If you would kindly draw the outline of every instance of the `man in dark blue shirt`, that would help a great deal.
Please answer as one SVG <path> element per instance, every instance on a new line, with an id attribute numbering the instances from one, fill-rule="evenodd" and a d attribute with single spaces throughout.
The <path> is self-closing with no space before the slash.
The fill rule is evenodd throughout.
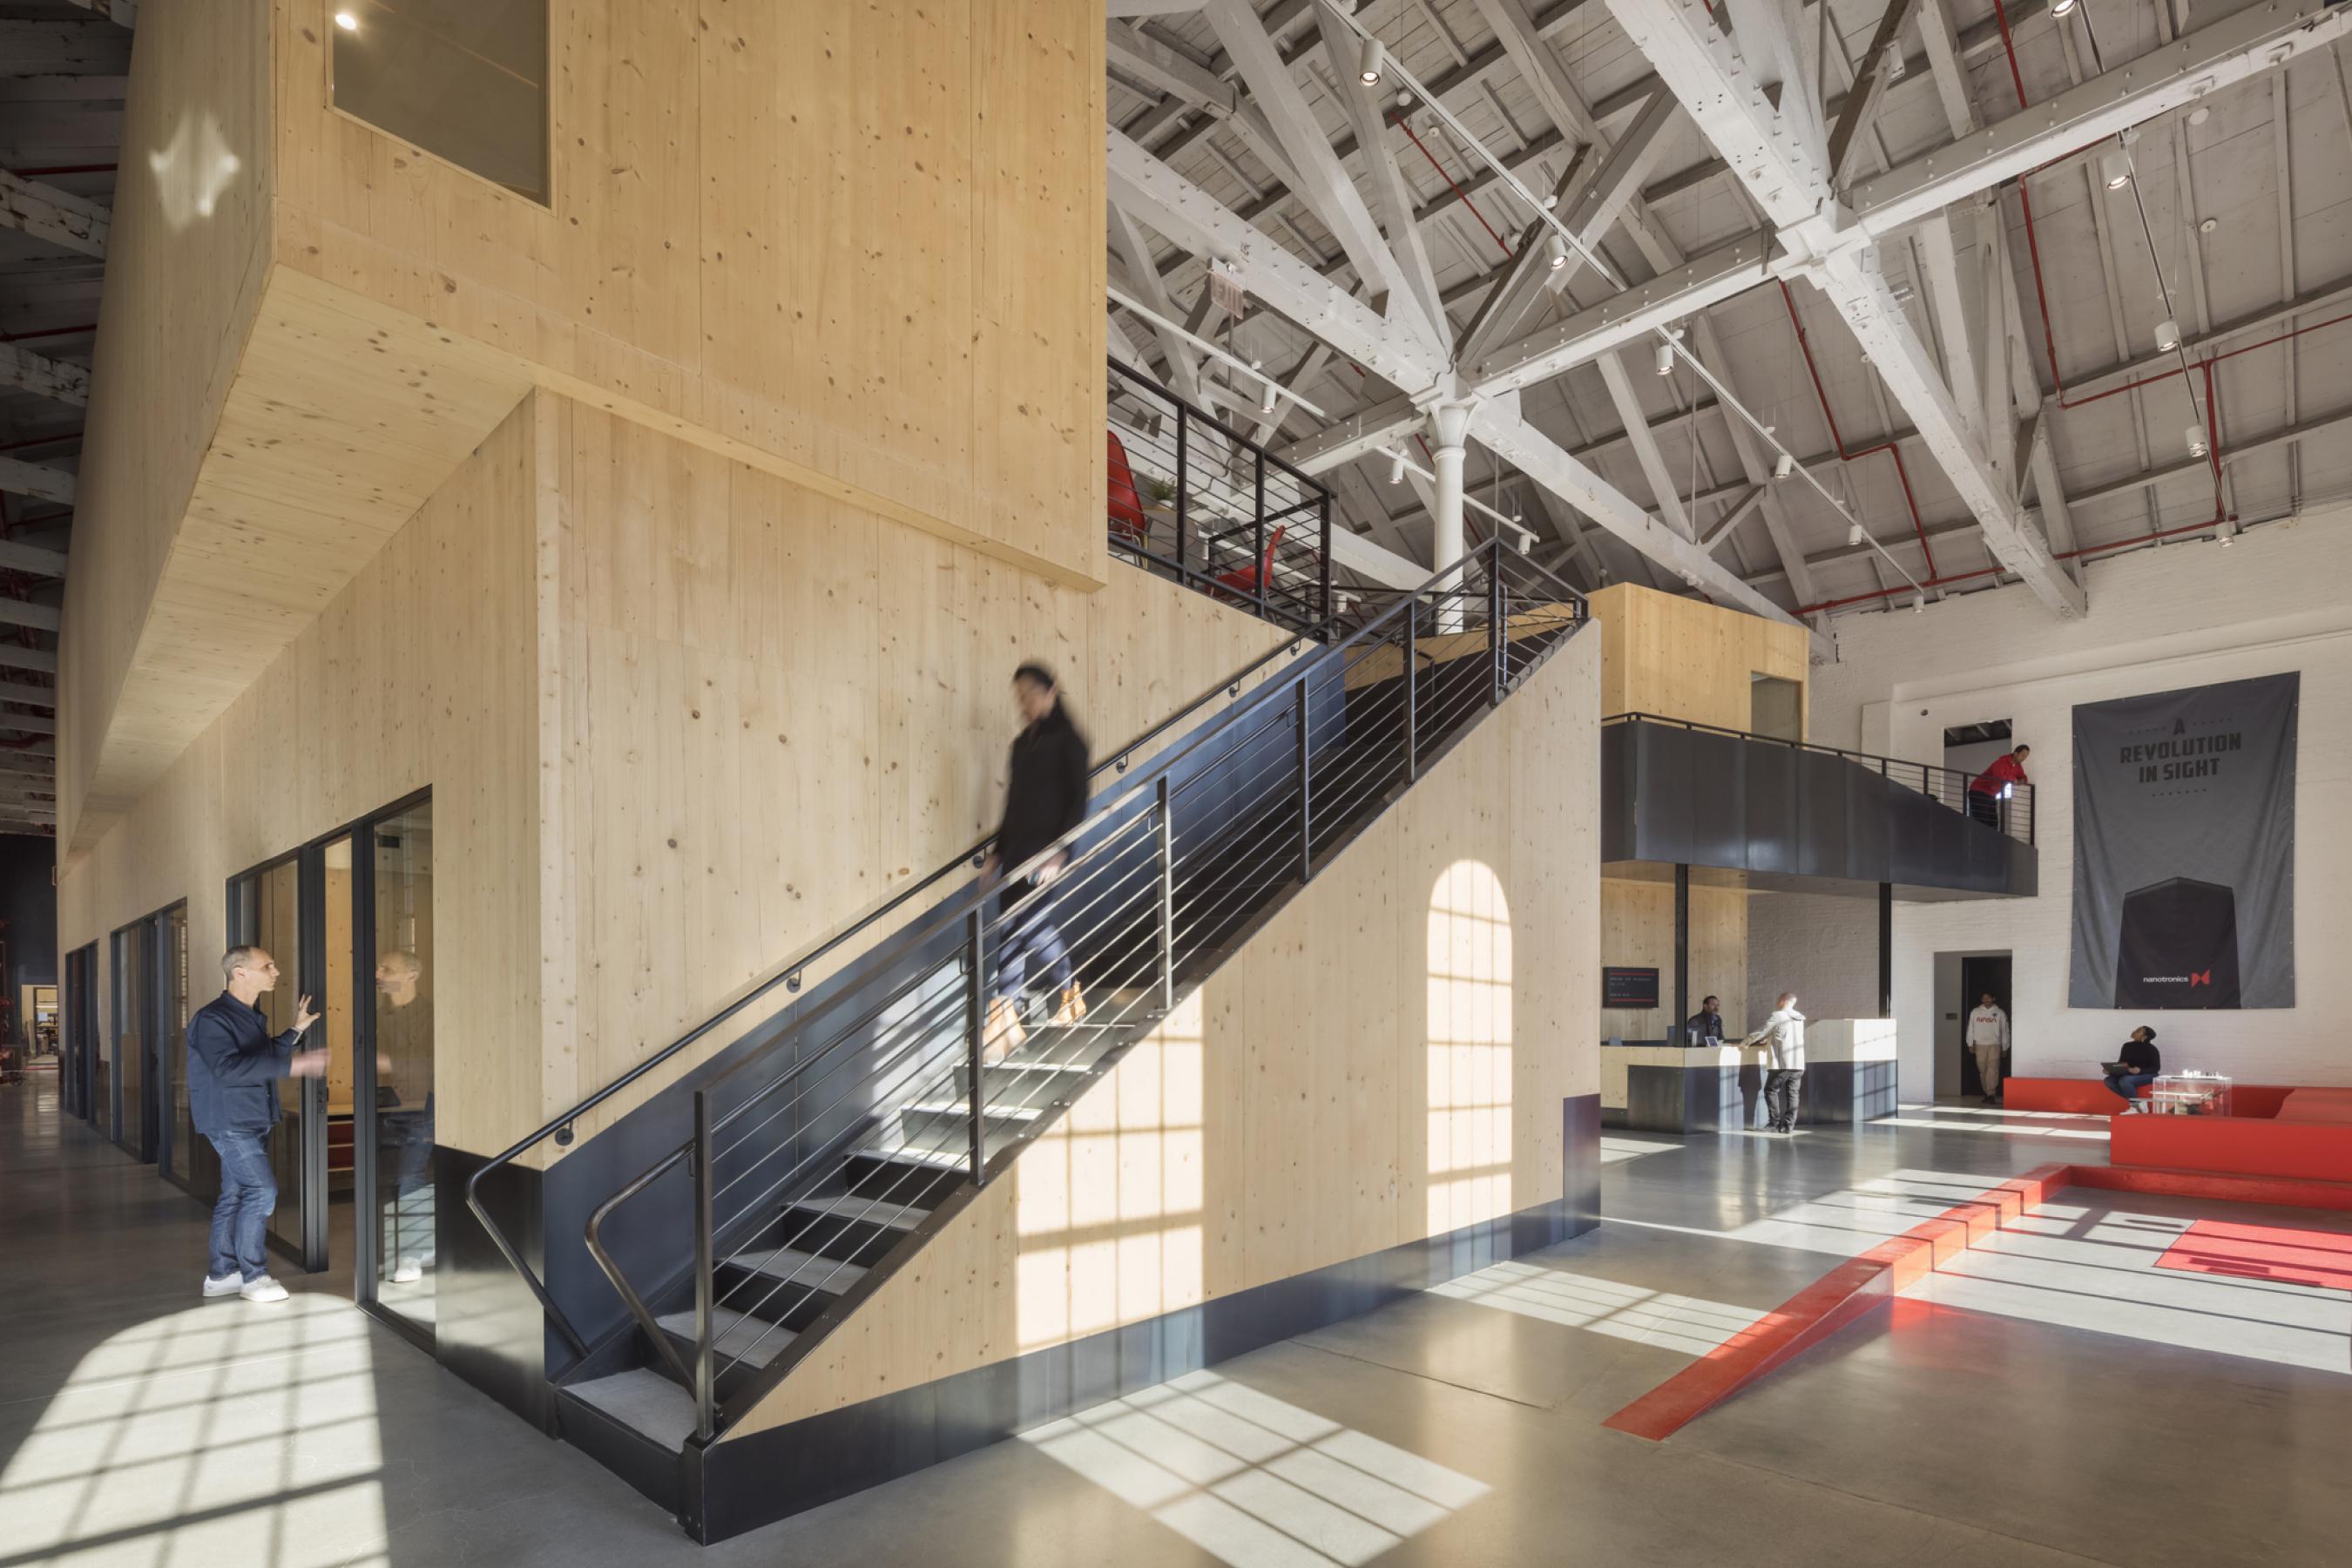
<path id="1" fill-rule="evenodd" d="M 289 1292 L 268 1274 L 265 1248 L 267 1223 L 275 1207 L 277 1190 L 268 1146 L 272 1129 L 281 1117 L 277 1079 L 315 1077 L 324 1073 L 326 1051 L 298 1052 L 302 1035 L 316 1018 L 310 995 L 299 997 L 292 1027 L 273 1038 L 255 999 L 277 984 L 280 973 L 271 955 L 257 946 L 231 948 L 222 961 L 227 989 L 192 1016 L 187 1029 L 188 1085 L 193 1125 L 218 1152 L 222 1185 L 212 1221 L 205 1297 L 234 1295 L 262 1302 L 285 1300 Z"/>

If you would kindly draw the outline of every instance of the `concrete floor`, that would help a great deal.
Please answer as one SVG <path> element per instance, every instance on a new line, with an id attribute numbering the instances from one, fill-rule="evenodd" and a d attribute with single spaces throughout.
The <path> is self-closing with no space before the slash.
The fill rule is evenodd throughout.
<path id="1" fill-rule="evenodd" d="M 1234 1564 L 1565 1563 L 1603 1564 L 2321 1564 L 2345 1562 L 2352 1512 L 2343 1440 L 2352 1423 L 2347 1291 L 2157 1270 L 2152 1260 L 2196 1217 L 2347 1232 L 2348 1218 L 2066 1192 L 2034 1221 L 1657 1444 L 1599 1423 L 1849 1256 L 2002 1177 L 2053 1158 L 2104 1160 L 2095 1122 L 1920 1109 L 1860 1131 L 1689 1141 L 1610 1133 L 1601 1231 L 1373 1314 L 1288 1342 L 708 1551 L 576 1450 L 542 1439 L 352 1307 L 333 1280 L 296 1279 L 285 1307 L 198 1301 L 205 1226 L 199 1206 L 57 1112 L 53 1073 L 0 1093 L 0 1263 L 7 1316 L 0 1371 L 0 1568 L 37 1563 L 161 1565 L 773 1563 Z"/>

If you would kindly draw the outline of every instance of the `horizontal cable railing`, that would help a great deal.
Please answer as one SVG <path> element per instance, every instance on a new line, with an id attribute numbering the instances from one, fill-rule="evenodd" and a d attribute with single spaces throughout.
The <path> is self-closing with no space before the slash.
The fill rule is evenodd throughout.
<path id="1" fill-rule="evenodd" d="M 799 992 L 804 973 L 859 947 L 908 907 L 956 875 L 971 873 L 980 866 L 990 840 L 982 838 L 837 933 L 801 952 L 731 1003 L 604 1087 L 509 1146 L 476 1171 L 467 1184 L 467 1205 L 512 1268 L 521 1277 L 554 1328 L 575 1355 L 586 1356 L 589 1346 L 483 1203 L 478 1190 L 483 1179 L 551 1138 L 560 1147 L 571 1143 L 575 1123 L 762 1001 Z M 1089 775 L 1094 785 L 1126 772 L 1139 756 L 1222 703 L 1236 700 L 1246 687 L 1311 644 L 1301 637 L 1276 647 L 1114 750 L 1105 753 Z"/>
<path id="2" fill-rule="evenodd" d="M 1273 620 L 1303 629 L 1322 625 L 1331 611 L 1330 497 L 1325 487 L 1242 434 L 1116 362 L 1108 362 L 1107 390 L 1109 467 L 1108 525 L 1113 554 Z"/>
<path id="3" fill-rule="evenodd" d="M 1978 774 L 1959 770 L 1633 710 L 1603 718 L 1603 724 L 1648 723 L 1739 739 L 1773 746 L 1843 758 L 1968 816 L 2015 840 L 2031 845 L 2035 842 L 2034 793 L 2032 784 L 2002 783 L 1977 789 Z"/>
<path id="4" fill-rule="evenodd" d="M 1148 1028 L 1586 618 L 1580 595 L 1491 541 L 1454 571 L 1396 602 L 1349 636 L 1284 669 L 1131 771 L 1081 826 L 987 886 L 954 891 L 858 958 L 859 983 L 815 1004 L 785 1034 L 695 1090 L 693 1132 L 598 1208 L 585 1226 L 586 1246 L 669 1371 L 695 1395 L 698 1435 L 706 1440 L 770 1389 L 924 1239 L 924 1216 L 943 1194 L 973 1193 L 1071 1100 L 1080 1079 Z M 670 1334 L 605 1242 L 612 1217 L 681 1167 L 692 1184 L 694 1331 Z M 1031 940 L 1041 923 L 1056 931 L 1093 1000 L 1085 1016 L 1046 1026 L 1014 1052 L 1006 1012 L 990 995 L 1004 946 Z"/>

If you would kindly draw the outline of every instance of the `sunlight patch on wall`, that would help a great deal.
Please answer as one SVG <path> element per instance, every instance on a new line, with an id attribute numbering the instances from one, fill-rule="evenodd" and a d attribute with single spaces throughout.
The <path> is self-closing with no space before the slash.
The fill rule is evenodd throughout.
<path id="1" fill-rule="evenodd" d="M 1196 1305 L 1205 1298 L 1202 1224 L 1204 1151 L 1202 1003 L 1197 992 L 1118 1065 L 1108 1088 L 1090 1093 L 1024 1152 L 1016 1167 L 1016 1326 L 1021 1349 L 1033 1349 Z"/>
<path id="2" fill-rule="evenodd" d="M 1435 1235 L 1508 1213 L 1515 1207 L 1512 1180 L 1512 941 L 1508 904 L 1495 871 L 1479 861 L 1454 862 L 1437 879 L 1430 898 L 1427 923 L 1427 1172 L 1428 1234 Z"/>
<path id="3" fill-rule="evenodd" d="M 1023 1434 L 1021 1438 L 1234 1568 L 1363 1564 L 1441 1521 L 1490 1490 L 1485 1483 L 1213 1373 L 1199 1372 Z"/>

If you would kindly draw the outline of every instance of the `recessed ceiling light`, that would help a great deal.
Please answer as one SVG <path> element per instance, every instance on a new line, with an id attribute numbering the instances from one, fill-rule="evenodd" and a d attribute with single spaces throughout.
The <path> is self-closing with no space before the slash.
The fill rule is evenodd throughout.
<path id="1" fill-rule="evenodd" d="M 346 10 L 334 13 L 334 20 L 337 26 L 343 30 L 355 32 L 359 26 L 358 18 L 354 13 Z"/>
<path id="2" fill-rule="evenodd" d="M 2209 216 L 2200 221 L 2199 226 L 2200 233 L 2210 234 L 2216 231 L 2218 227 L 2218 219 Z"/>

